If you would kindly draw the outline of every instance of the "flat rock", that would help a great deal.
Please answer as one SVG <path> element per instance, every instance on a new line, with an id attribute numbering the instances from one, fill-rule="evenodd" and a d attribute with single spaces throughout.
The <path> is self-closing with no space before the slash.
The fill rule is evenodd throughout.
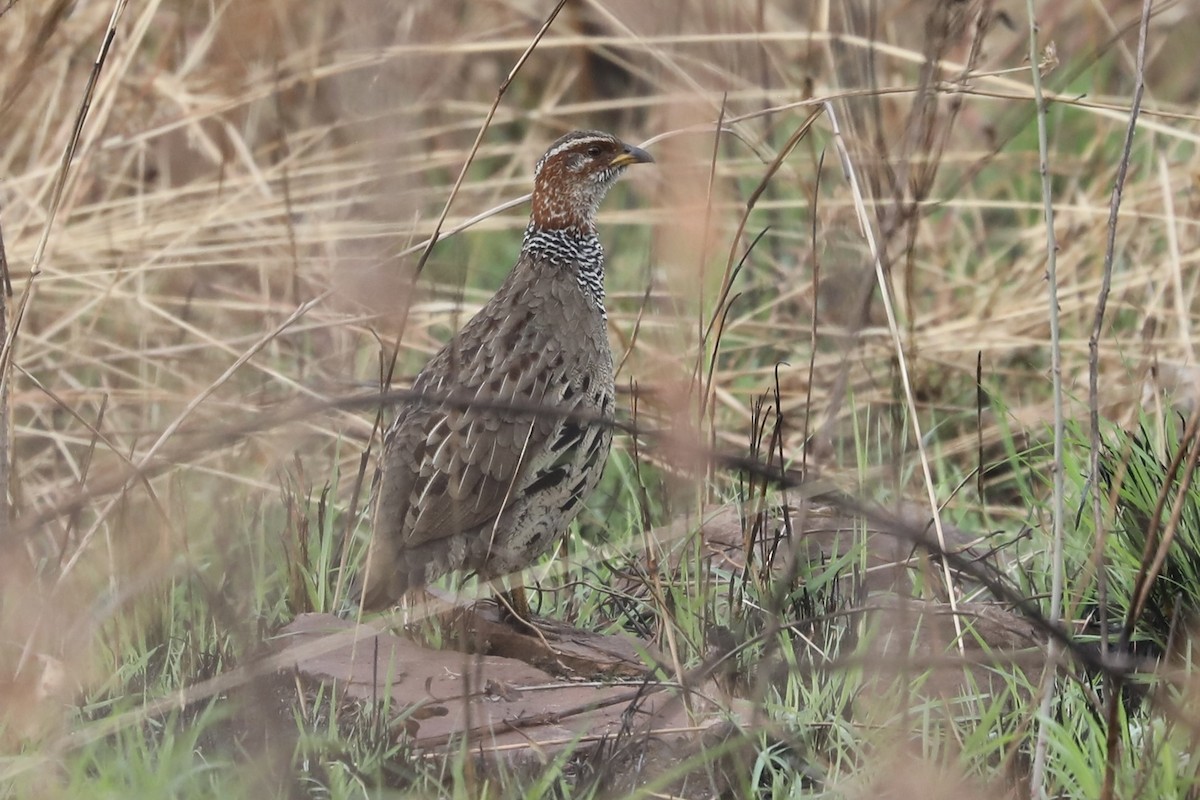
<path id="1" fill-rule="evenodd" d="M 541 761 L 566 748 L 576 748 L 634 731 L 646 737 L 696 735 L 730 716 L 693 695 L 690 714 L 676 691 L 646 680 L 624 683 L 566 680 L 515 658 L 432 649 L 371 624 L 360 625 L 327 614 L 306 614 L 297 618 L 277 634 L 277 661 L 304 679 L 332 686 L 344 697 L 373 704 L 387 700 L 397 726 L 406 730 L 417 750 L 440 750 L 460 746 L 466 737 L 473 752 L 503 757 L 509 764 L 528 756 Z"/>

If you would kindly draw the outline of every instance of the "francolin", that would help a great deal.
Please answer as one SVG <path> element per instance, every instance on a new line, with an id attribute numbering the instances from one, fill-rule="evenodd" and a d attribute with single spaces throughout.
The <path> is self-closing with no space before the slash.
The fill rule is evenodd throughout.
<path id="1" fill-rule="evenodd" d="M 486 581 L 522 570 L 558 544 L 598 482 L 610 449 L 612 428 L 595 421 L 614 415 L 614 376 L 604 301 L 604 253 L 596 232 L 596 210 L 611 186 L 628 165 L 654 161 L 647 152 L 600 131 L 570 132 L 554 143 L 535 165 L 531 215 L 518 261 L 497 293 L 420 372 L 411 388 L 418 397 L 402 408 L 384 438 L 372 537 L 361 597 L 364 609 L 378 609 L 396 602 L 407 590 L 422 587 L 453 570 L 472 571 Z M 509 610 L 522 620 L 530 619 L 524 592 L 518 587 L 508 595 Z"/>

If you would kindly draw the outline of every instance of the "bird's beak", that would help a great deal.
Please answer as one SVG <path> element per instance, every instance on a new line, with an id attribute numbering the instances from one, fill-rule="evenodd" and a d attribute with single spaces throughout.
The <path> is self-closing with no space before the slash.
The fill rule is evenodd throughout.
<path id="1" fill-rule="evenodd" d="M 623 152 L 614 157 L 608 166 L 613 167 L 624 167 L 632 164 L 641 163 L 654 163 L 654 159 L 649 153 L 642 149 L 635 146 L 626 144 Z"/>

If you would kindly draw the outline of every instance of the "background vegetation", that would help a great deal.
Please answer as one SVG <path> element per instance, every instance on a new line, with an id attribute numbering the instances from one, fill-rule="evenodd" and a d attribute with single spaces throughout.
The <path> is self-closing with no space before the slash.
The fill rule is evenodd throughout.
<path id="1" fill-rule="evenodd" d="M 1140 3 L 1104 0 L 1036 4 L 1035 45 L 1021 2 L 609 0 L 568 1 L 539 40 L 555 4 L 538 0 L 130 0 L 12 0 L 0 4 L 0 226 L 10 285 L 1 378 L 9 407 L 0 583 L 0 797 L 761 796 L 1196 797 L 1197 706 L 1188 633 L 1200 562 L 1195 462 L 1200 310 L 1196 4 L 1156 1 L 1139 57 Z M 563 131 L 597 126 L 650 147 L 659 165 L 630 173 L 601 213 L 621 411 L 642 435 L 620 437 L 604 483 L 568 546 L 537 572 L 542 612 L 590 629 L 634 631 L 668 652 L 681 680 L 703 674 L 755 710 L 702 749 L 644 774 L 620 759 L 557 758 L 536 770 L 479 774 L 465 752 L 429 758 L 377 725 L 372 709 L 350 707 L 255 666 L 280 626 L 304 611 L 339 611 L 365 545 L 380 382 L 399 340 L 399 387 L 500 282 L 518 252 L 532 162 Z M 655 534 L 728 505 L 748 527 L 816 496 L 916 541 L 908 591 L 925 602 L 986 602 L 1031 622 L 1038 645 L 993 660 L 916 628 L 897 650 L 872 646 L 865 548 L 824 563 L 793 565 L 786 546 L 722 571 L 685 557 L 677 574 L 655 574 L 658 558 L 680 541 Z M 958 560 L 927 559 L 932 499 Z M 75 128 L 109 26 L 115 31 L 81 128 Z M 1067 633 L 1055 682 L 1044 680 L 1052 631 Z M 1063 445 L 1055 448 L 1055 367 L 1061 375 Z M 1128 169 L 1109 247 L 1110 206 L 1123 164 Z M 1142 104 L 1135 138 L 1124 145 L 1135 96 Z M 1057 290 L 1057 346 L 1052 340 L 1050 265 Z"/>

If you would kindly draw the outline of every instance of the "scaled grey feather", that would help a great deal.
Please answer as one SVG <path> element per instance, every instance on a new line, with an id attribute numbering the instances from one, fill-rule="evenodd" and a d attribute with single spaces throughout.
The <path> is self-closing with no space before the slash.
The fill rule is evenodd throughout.
<path id="1" fill-rule="evenodd" d="M 586 424 L 578 418 L 591 414 L 612 418 L 614 392 L 612 358 L 603 321 L 570 272 L 548 262 L 521 262 L 491 301 L 428 364 L 413 384 L 414 391 L 439 395 L 452 391 L 490 403 L 545 409 L 536 414 L 490 408 L 452 408 L 440 403 L 413 402 L 404 407 L 385 437 L 371 554 L 363 599 L 367 609 L 387 606 L 411 587 L 423 585 L 452 570 L 471 569 L 488 578 L 518 570 L 554 545 L 596 485 L 611 444 L 611 428 Z M 568 426 L 584 430 L 564 453 L 552 450 Z M 561 478 L 533 492 L 529 491 L 551 466 L 561 469 Z"/>

